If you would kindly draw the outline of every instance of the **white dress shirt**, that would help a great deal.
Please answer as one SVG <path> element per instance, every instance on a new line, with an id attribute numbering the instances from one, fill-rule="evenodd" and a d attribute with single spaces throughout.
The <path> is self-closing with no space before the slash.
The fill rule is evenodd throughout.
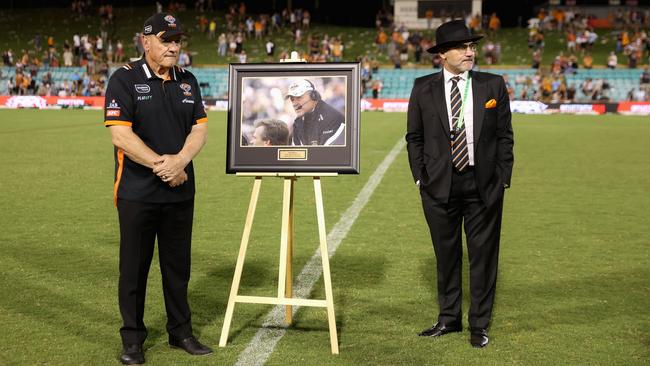
<path id="1" fill-rule="evenodd" d="M 473 100 L 472 85 L 469 85 L 469 88 L 467 92 L 467 99 L 463 100 L 464 110 L 464 126 L 466 133 L 466 137 L 469 159 L 469 165 L 474 167 L 474 151 L 473 108 Z M 443 67 L 446 106 L 447 105 L 448 122 L 451 130 L 453 131 L 451 109 L 451 91 L 452 83 L 451 78 L 455 76 L 460 76 L 460 79 L 457 84 L 462 99 L 464 96 L 464 92 L 468 77 L 468 70 L 458 75 L 454 75 Z"/>

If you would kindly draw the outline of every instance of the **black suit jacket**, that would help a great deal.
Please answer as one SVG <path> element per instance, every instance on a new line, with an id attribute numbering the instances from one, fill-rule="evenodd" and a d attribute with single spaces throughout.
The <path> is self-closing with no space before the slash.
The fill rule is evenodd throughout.
<path id="1" fill-rule="evenodd" d="M 426 191 L 434 200 L 444 203 L 448 202 L 451 186 L 452 165 L 451 160 L 451 138 L 445 96 L 443 71 L 415 79 L 408 106 L 406 139 L 410 167 L 415 181 L 420 181 L 420 188 Z M 475 176 L 478 189 L 482 199 L 485 203 L 493 202 L 502 195 L 504 188 L 510 185 L 513 166 L 513 132 L 511 122 L 511 114 L 508 95 L 504 80 L 501 76 L 487 73 L 470 71 L 472 78 Z M 494 98 L 496 105 L 492 108 L 486 108 L 486 103 Z"/>

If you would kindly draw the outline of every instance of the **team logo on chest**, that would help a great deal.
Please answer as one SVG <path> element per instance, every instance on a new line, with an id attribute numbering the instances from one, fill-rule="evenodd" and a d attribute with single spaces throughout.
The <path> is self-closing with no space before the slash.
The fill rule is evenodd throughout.
<path id="1" fill-rule="evenodd" d="M 191 89 L 191 85 L 190 85 L 186 83 L 182 83 L 178 86 L 183 90 L 183 94 L 186 96 L 192 96 Z"/>

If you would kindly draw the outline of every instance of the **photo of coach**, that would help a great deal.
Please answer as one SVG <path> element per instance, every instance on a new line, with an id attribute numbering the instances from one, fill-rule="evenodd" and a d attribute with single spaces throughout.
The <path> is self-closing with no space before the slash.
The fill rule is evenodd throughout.
<path id="1" fill-rule="evenodd" d="M 297 116 L 294 121 L 291 141 L 292 145 L 321 145 L 326 146 L 341 145 L 345 145 L 345 118 L 343 114 L 333 107 L 324 101 L 312 82 L 306 79 L 299 79 L 292 82 L 288 89 L 286 98 L 290 100 L 294 110 Z"/>

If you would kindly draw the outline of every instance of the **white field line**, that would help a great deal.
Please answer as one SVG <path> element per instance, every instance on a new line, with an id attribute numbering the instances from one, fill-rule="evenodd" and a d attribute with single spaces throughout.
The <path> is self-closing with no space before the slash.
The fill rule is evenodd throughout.
<path id="1" fill-rule="evenodd" d="M 405 144 L 405 140 L 401 138 L 377 168 L 350 206 L 343 214 L 340 219 L 327 236 L 328 250 L 329 257 L 332 257 L 356 220 L 361 211 L 367 203 L 388 169 Z M 255 335 L 246 348 L 239 356 L 236 365 L 242 366 L 257 365 L 264 365 L 274 350 L 279 340 L 284 336 L 286 329 L 284 322 L 284 305 L 276 305 L 268 314 L 262 326 Z M 322 276 L 322 266 L 320 252 L 318 248 L 302 270 L 294 284 L 294 298 L 308 298 L 317 280 Z M 300 306 L 293 306 L 293 315 L 297 312 Z"/>

